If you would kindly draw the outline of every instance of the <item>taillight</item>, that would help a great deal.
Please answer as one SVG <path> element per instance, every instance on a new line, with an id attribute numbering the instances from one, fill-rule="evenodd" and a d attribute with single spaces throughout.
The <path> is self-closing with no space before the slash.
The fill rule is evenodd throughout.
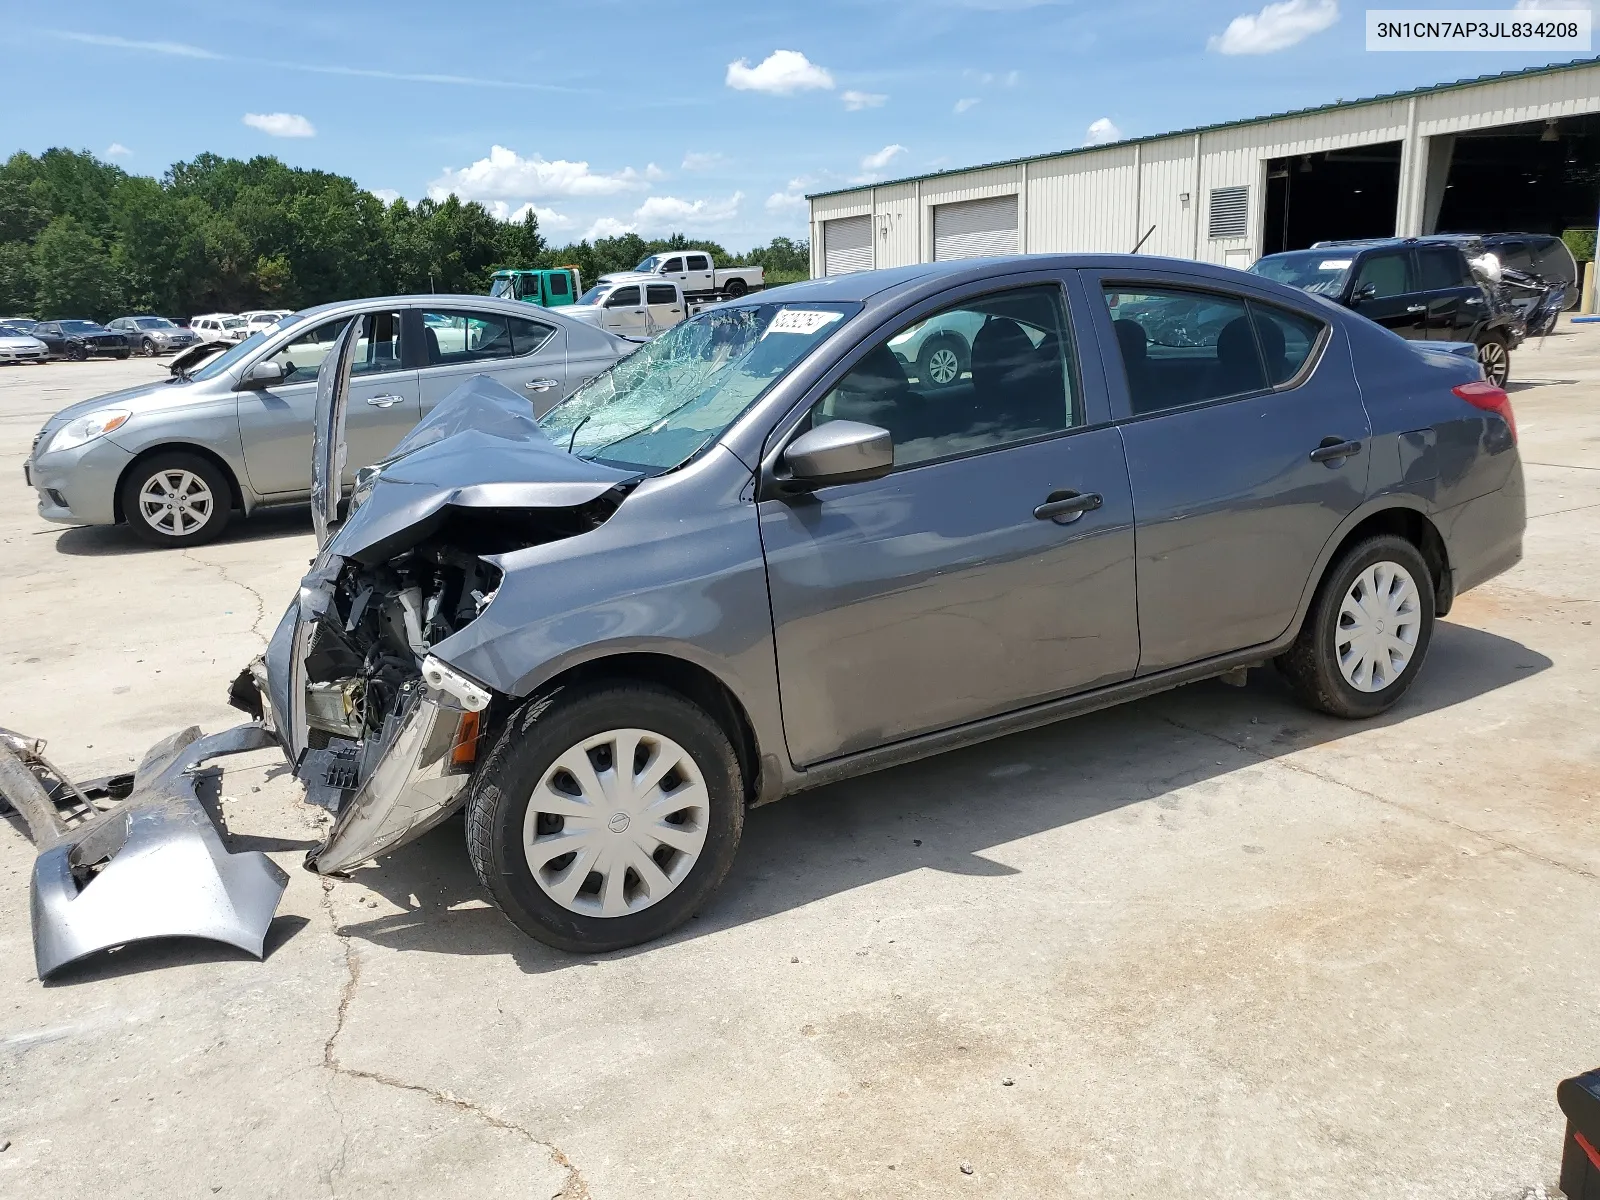
<path id="1" fill-rule="evenodd" d="M 1479 380 L 1457 386 L 1452 389 L 1457 396 L 1478 408 L 1499 415 L 1507 424 L 1514 443 L 1517 437 L 1516 421 L 1508 394 L 1502 389 L 1485 380 Z"/>

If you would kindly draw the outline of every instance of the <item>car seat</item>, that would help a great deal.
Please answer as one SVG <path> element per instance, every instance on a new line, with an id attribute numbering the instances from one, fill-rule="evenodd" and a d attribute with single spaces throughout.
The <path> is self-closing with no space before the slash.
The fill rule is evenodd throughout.
<path id="1" fill-rule="evenodd" d="M 1136 414 L 1160 408 L 1159 400 L 1151 395 L 1148 347 L 1148 337 L 1143 325 L 1132 319 L 1124 318 L 1113 321 L 1113 328 L 1121 353 L 1127 380 L 1131 409 Z"/>
<path id="2" fill-rule="evenodd" d="M 1216 346 L 1217 381 L 1213 396 L 1225 396 L 1260 390 L 1265 387 L 1257 342 L 1247 317 L 1238 317 L 1228 323 L 1219 334 Z"/>
<path id="3" fill-rule="evenodd" d="M 1064 399 L 1058 357 L 1051 354 L 1052 363 L 1041 358 L 1041 350 L 1048 354 L 1048 339 L 1037 349 L 1020 324 L 1011 318 L 990 317 L 972 340 L 971 369 L 978 421 L 1012 431 L 1030 429 L 1058 429 L 1064 426 Z"/>

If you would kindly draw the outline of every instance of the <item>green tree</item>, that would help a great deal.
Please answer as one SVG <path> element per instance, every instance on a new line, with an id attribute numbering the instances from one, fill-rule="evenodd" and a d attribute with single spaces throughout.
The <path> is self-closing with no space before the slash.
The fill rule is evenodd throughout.
<path id="1" fill-rule="evenodd" d="M 99 320 L 108 319 L 119 305 L 121 291 L 112 260 L 104 244 L 72 216 L 57 217 L 40 235 L 33 246 L 32 267 L 36 285 L 36 309 L 42 317 L 86 317 Z"/>

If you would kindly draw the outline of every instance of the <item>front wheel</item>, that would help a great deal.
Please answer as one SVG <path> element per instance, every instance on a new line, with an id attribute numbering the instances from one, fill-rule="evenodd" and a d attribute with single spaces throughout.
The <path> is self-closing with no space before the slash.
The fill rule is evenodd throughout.
<path id="1" fill-rule="evenodd" d="M 215 464 L 190 452 L 161 453 L 136 465 L 123 479 L 121 494 L 122 510 L 131 530 L 143 541 L 163 547 L 182 548 L 208 542 L 221 534 L 231 518 L 232 489 Z"/>
<path id="2" fill-rule="evenodd" d="M 154 357 L 156 354 L 156 348 L 154 342 L 148 338 L 144 338 L 139 342 L 138 351 L 141 357 Z"/>
<path id="3" fill-rule="evenodd" d="M 1509 352 L 1502 336 L 1496 333 L 1489 333 L 1478 345 L 1478 358 L 1484 372 L 1485 379 L 1496 387 L 1504 388 L 1509 378 Z"/>
<path id="4" fill-rule="evenodd" d="M 725 879 L 741 837 L 744 808 L 741 770 L 727 735 L 703 709 L 676 693 L 650 684 L 602 683 L 564 688 L 530 701 L 511 716 L 492 751 L 475 776 L 467 805 L 467 849 L 477 875 L 507 917 L 526 934 L 553 947 L 578 954 L 617 950 L 658 938 L 688 920 Z"/>
<path id="5" fill-rule="evenodd" d="M 68 348 L 66 357 L 72 361 L 81 362 L 87 360 L 89 356 L 87 347 L 83 345 L 75 345 Z"/>
<path id="6" fill-rule="evenodd" d="M 1380 535 L 1357 544 L 1335 563 L 1324 578 L 1296 641 L 1276 662 L 1300 698 L 1311 707 L 1335 716 L 1353 719 L 1372 717 L 1388 709 L 1409 689 L 1426 656 L 1435 619 L 1433 578 L 1426 562 L 1412 543 L 1394 535 Z"/>

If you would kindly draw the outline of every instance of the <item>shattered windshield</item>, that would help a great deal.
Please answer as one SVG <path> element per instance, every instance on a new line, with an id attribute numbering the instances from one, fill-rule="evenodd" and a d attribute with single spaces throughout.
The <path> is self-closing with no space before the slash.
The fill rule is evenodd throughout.
<path id="1" fill-rule="evenodd" d="M 559 446 L 569 446 L 580 457 L 628 467 L 663 471 L 686 461 L 716 438 L 771 386 L 860 310 L 861 304 L 768 304 L 717 307 L 678 325 L 618 363 L 540 418 L 541 428 Z"/>
<path id="2" fill-rule="evenodd" d="M 1353 253 L 1334 249 L 1324 249 L 1276 254 L 1260 259 L 1248 269 L 1251 273 L 1325 297 L 1337 298 L 1343 291 L 1353 259 Z"/>

